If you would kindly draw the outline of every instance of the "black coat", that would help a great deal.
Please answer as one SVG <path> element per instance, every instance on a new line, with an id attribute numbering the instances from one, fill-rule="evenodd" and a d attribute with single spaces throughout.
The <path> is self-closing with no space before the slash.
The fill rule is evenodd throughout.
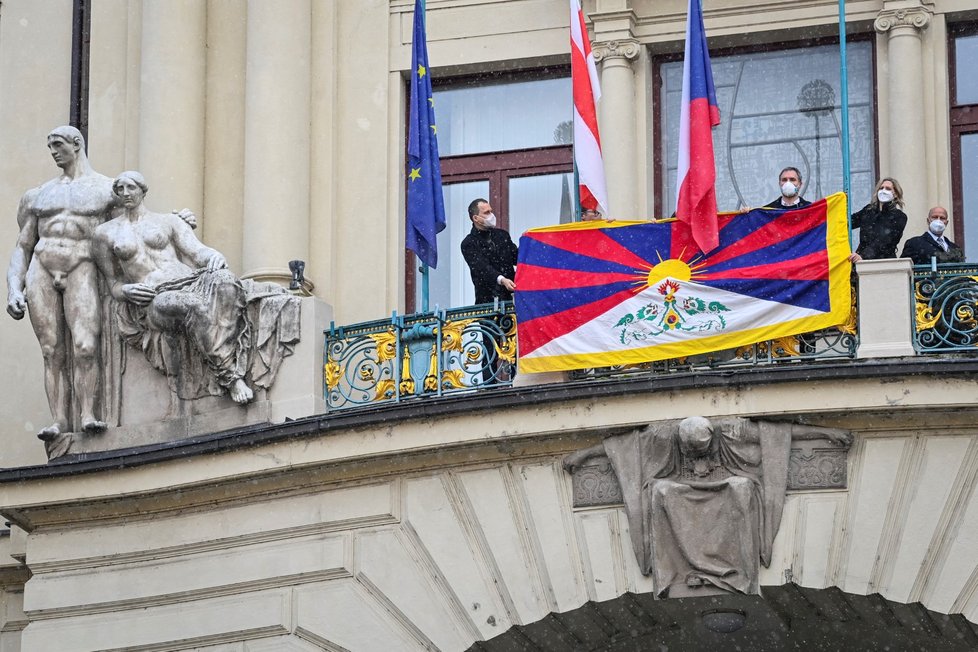
<path id="1" fill-rule="evenodd" d="M 915 265 L 930 265 L 932 257 L 936 257 L 939 264 L 946 263 L 957 263 L 965 261 L 964 253 L 957 245 L 945 237 L 944 239 L 947 243 L 949 248 L 946 252 L 940 247 L 932 236 L 928 232 L 907 240 L 900 257 L 912 259 Z"/>
<path id="2" fill-rule="evenodd" d="M 800 198 L 797 204 L 790 206 L 784 206 L 781 201 L 781 197 L 779 197 L 763 207 L 764 208 L 783 210 L 796 210 L 810 206 L 812 202 L 808 201 L 803 198 Z"/>
<path id="3" fill-rule="evenodd" d="M 518 249 L 506 231 L 495 228 L 480 231 L 473 226 L 470 234 L 465 237 L 461 244 L 461 251 L 470 271 L 475 291 L 476 304 L 491 303 L 496 296 L 501 300 L 512 300 L 512 293 L 497 283 L 498 275 L 513 280 L 515 276 L 514 269 L 517 263 Z"/>
<path id="4" fill-rule="evenodd" d="M 852 215 L 852 229 L 860 229 L 859 243 L 856 252 L 865 260 L 874 260 L 896 258 L 896 249 L 902 237 L 907 221 L 907 215 L 893 203 L 889 202 L 882 211 L 873 203 L 868 204 L 858 212 Z"/>

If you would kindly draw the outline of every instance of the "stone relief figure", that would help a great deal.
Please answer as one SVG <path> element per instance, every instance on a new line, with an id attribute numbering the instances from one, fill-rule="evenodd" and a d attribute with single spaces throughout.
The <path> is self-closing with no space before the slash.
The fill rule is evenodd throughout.
<path id="1" fill-rule="evenodd" d="M 8 294 L 7 311 L 14 319 L 22 319 L 27 310 L 42 351 L 46 394 L 54 422 L 40 431 L 39 437 L 50 439 L 73 429 L 91 433 L 104 431 L 107 423 L 96 416 L 96 400 L 100 379 L 98 357 L 101 328 L 101 313 L 97 270 L 91 254 L 91 237 L 96 227 L 108 218 L 115 202 L 111 189 L 111 180 L 93 170 L 86 156 L 82 134 L 75 127 L 63 126 L 53 130 L 47 137 L 47 146 L 62 175 L 24 194 L 19 205 L 17 218 L 20 231 L 7 272 Z M 73 423 L 73 405 L 78 412 L 81 423 Z"/>
<path id="2" fill-rule="evenodd" d="M 642 572 L 652 576 L 657 597 L 680 597 L 724 591 L 752 594 L 759 593 L 759 564 L 770 565 L 773 542 L 779 528 L 785 497 L 791 439 L 825 439 L 847 446 L 851 443 L 851 433 L 838 429 L 728 417 L 711 419 L 690 417 L 683 420 L 659 422 L 631 432 L 606 438 L 601 444 L 566 456 L 563 467 L 572 473 L 591 457 L 606 455 L 620 483 L 633 546 Z"/>
<path id="3" fill-rule="evenodd" d="M 141 349 L 150 363 L 167 376 L 172 392 L 184 400 L 225 393 L 241 405 L 253 399 L 253 386 L 270 387 L 282 359 L 291 353 L 299 337 L 299 300 L 277 285 L 240 280 L 229 271 L 223 254 L 202 244 L 180 216 L 150 212 L 142 203 L 149 188 L 140 173 L 131 171 L 120 174 L 110 186 L 123 207 L 118 216 L 94 229 L 93 254 L 116 302 L 119 331 L 127 343 Z"/>

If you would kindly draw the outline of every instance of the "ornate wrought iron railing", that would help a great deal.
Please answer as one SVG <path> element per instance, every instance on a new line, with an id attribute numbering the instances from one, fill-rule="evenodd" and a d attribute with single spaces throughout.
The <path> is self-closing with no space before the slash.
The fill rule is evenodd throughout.
<path id="1" fill-rule="evenodd" d="M 912 278 L 912 290 L 914 298 L 914 322 L 913 344 L 915 349 L 921 353 L 975 350 L 978 345 L 978 265 L 965 263 L 914 267 Z"/>
<path id="2" fill-rule="evenodd" d="M 326 333 L 324 356 L 324 391 L 327 409 L 331 411 L 360 406 L 469 391 L 473 389 L 511 385 L 516 361 L 516 320 L 511 301 L 421 314 L 399 315 L 395 312 L 391 318 L 344 327 L 331 326 Z"/>
<path id="3" fill-rule="evenodd" d="M 855 358 L 858 342 L 854 313 L 847 325 L 758 343 L 738 348 L 641 364 L 572 371 L 572 378 L 592 378 L 638 374 L 676 374 L 724 368 L 794 364 L 848 358 Z"/>
<path id="4" fill-rule="evenodd" d="M 517 348 L 516 319 L 511 302 L 404 316 L 393 313 L 392 318 L 342 327 L 332 325 L 326 333 L 324 356 L 324 391 L 327 409 L 333 411 L 355 407 L 429 397 L 511 385 L 515 374 Z M 671 374 L 718 368 L 776 365 L 855 357 L 857 342 L 855 309 L 843 326 L 712 353 L 636 365 L 609 367 L 571 372 L 572 379 L 639 374 Z"/>

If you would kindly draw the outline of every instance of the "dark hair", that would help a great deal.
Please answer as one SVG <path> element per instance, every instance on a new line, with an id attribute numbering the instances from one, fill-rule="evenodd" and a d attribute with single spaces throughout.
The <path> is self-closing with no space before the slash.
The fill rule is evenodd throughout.
<path id="1" fill-rule="evenodd" d="M 477 198 L 470 203 L 468 207 L 468 215 L 470 218 L 475 216 L 479 214 L 479 210 L 478 206 L 482 203 L 488 203 L 487 199 L 481 198 Z"/>
<path id="2" fill-rule="evenodd" d="M 784 168 L 780 171 L 778 176 L 780 181 L 781 174 L 782 175 L 787 171 L 793 171 L 798 176 L 799 182 L 803 182 L 803 176 L 798 168 L 791 166 L 789 166 Z"/>

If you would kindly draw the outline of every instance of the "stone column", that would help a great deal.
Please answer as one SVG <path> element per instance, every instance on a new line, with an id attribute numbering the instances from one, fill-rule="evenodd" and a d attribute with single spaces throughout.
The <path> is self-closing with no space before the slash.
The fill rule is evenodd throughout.
<path id="1" fill-rule="evenodd" d="M 140 98 L 138 170 L 143 173 L 149 186 L 148 205 L 152 210 L 163 212 L 185 207 L 200 213 L 203 207 L 205 74 L 206 47 L 206 3 L 189 0 L 145 0 L 142 4 L 142 46 L 140 66 Z M 105 171 L 111 175 L 120 171 Z"/>
<path id="2" fill-rule="evenodd" d="M 897 179 L 903 187 L 906 204 L 905 211 L 910 219 L 910 224 L 915 224 L 925 215 L 929 199 L 927 195 L 927 162 L 925 156 L 925 126 L 922 96 L 924 87 L 921 34 L 931 20 L 932 12 L 920 5 L 907 8 L 885 9 L 878 14 L 874 26 L 876 31 L 887 36 L 886 70 L 888 86 L 886 102 L 888 113 L 889 162 L 884 161 L 879 176 L 891 176 Z M 858 206 L 864 202 L 861 198 L 853 203 Z"/>
<path id="3" fill-rule="evenodd" d="M 245 135 L 244 161 L 243 276 L 287 284 L 291 277 L 287 263 L 293 259 L 309 260 L 310 156 L 310 100 L 311 0 L 249 0 L 247 11 L 247 36 L 244 131 Z"/>
<path id="4" fill-rule="evenodd" d="M 204 189 L 204 225 L 198 232 L 203 240 L 219 249 L 225 256 L 232 271 L 242 273 L 243 212 L 245 187 L 244 176 L 244 110 L 246 56 L 247 0 L 207 0 L 207 31 L 206 120 L 205 153 L 207 166 Z"/>
<path id="5" fill-rule="evenodd" d="M 596 62 L 601 62 L 601 84 L 600 117 L 599 126 L 609 195 L 610 217 L 622 219 L 638 219 L 636 164 L 636 141 L 646 136 L 637 133 L 635 110 L 635 76 L 632 63 L 638 58 L 640 46 L 637 40 L 627 39 L 592 44 L 592 49 Z"/>

